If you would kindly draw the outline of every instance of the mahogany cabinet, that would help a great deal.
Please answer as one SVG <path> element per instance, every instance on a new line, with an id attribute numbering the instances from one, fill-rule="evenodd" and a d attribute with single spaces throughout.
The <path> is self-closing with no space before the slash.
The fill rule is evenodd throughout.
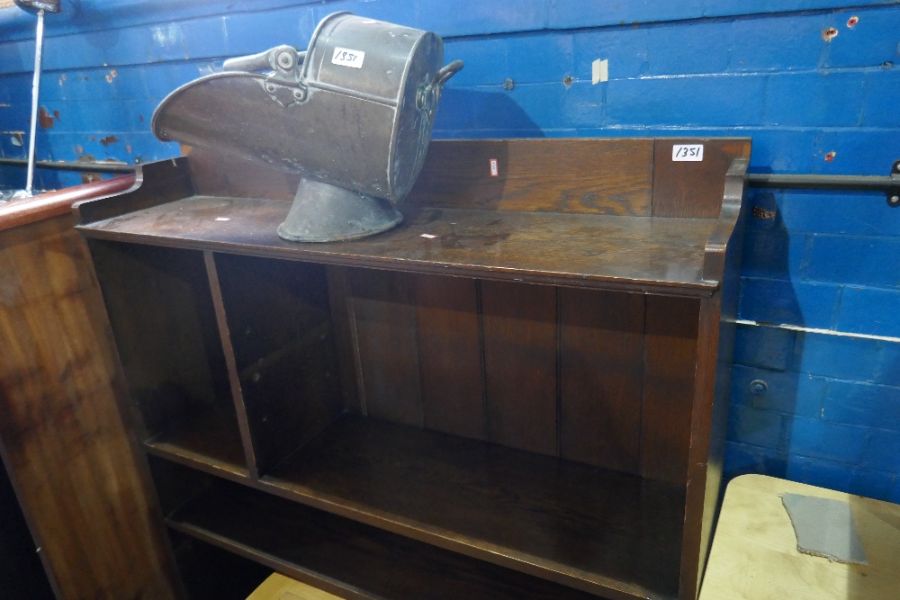
<path id="1" fill-rule="evenodd" d="M 80 229 L 89 243 L 130 392 L 135 429 L 143 443 L 176 555 L 182 565 L 197 564 L 195 553 L 223 549 L 251 570 L 260 564 L 350 598 L 695 598 L 719 495 L 727 384 L 748 139 L 626 139 L 536 139 L 433 142 L 420 180 L 403 206 L 404 224 L 378 236 L 349 242 L 295 245 L 275 235 L 292 199 L 296 178 L 220 156 L 197 154 L 144 166 L 139 188 L 113 203 L 101 200 L 79 204 Z M 702 160 L 681 161 L 682 145 L 703 146 Z"/>

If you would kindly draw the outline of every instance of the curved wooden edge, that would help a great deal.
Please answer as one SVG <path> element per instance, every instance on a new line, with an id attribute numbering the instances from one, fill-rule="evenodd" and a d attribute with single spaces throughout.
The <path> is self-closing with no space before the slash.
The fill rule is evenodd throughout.
<path id="1" fill-rule="evenodd" d="M 113 201 L 108 197 L 95 197 L 75 203 L 72 208 L 76 216 L 76 229 L 81 229 L 83 225 L 115 217 L 130 212 L 193 195 L 193 189 L 187 156 L 182 156 L 135 166 L 133 185 Z M 132 194 L 139 190 L 140 194 Z"/>
<path id="2" fill-rule="evenodd" d="M 108 179 L 69 187 L 59 190 L 45 193 L 29 198 L 10 201 L 4 205 L 0 205 L 0 231 L 6 230 L 69 213 L 74 203 L 90 198 L 109 197 L 134 188 L 136 175 L 124 175 Z"/>
<path id="3" fill-rule="evenodd" d="M 142 186 L 144 179 L 144 165 L 140 164 L 135 164 L 133 173 L 130 175 L 131 179 L 131 185 L 122 190 L 120 195 L 124 195 L 136 191 Z M 74 216 L 77 224 L 81 216 L 81 207 L 86 204 L 108 199 L 109 195 L 95 195 L 95 196 L 79 198 L 71 204 L 70 209 Z"/>
<path id="4" fill-rule="evenodd" d="M 744 189 L 746 184 L 746 175 L 749 162 L 748 158 L 734 158 L 726 173 L 722 204 L 717 223 L 705 245 L 702 279 L 706 281 L 717 281 L 721 284 L 725 266 L 725 258 L 727 249 L 742 211 Z"/>

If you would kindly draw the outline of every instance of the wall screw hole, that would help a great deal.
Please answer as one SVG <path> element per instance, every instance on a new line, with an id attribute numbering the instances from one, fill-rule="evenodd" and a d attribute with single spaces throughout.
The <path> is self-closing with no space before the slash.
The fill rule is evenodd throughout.
<path id="1" fill-rule="evenodd" d="M 847 24 L 848 29 L 849 28 L 853 28 L 857 25 L 859 21 L 859 17 L 857 16 L 852 16 L 848 19 Z"/>
<path id="2" fill-rule="evenodd" d="M 823 41 L 830 42 L 833 38 L 837 37 L 838 33 L 839 33 L 837 29 L 833 27 L 829 27 L 823 31 L 822 35 Z"/>
<path id="3" fill-rule="evenodd" d="M 835 151 L 830 151 L 825 154 L 824 159 L 827 162 L 832 162 L 835 158 L 837 154 Z"/>

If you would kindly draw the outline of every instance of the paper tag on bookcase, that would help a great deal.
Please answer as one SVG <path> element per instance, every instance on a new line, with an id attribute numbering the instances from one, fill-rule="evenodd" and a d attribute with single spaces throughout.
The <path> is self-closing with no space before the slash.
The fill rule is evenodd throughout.
<path id="1" fill-rule="evenodd" d="M 703 160 L 703 152 L 704 148 L 703 144 L 678 144 L 673 145 L 672 156 L 672 161 L 689 161 L 698 162 Z"/>

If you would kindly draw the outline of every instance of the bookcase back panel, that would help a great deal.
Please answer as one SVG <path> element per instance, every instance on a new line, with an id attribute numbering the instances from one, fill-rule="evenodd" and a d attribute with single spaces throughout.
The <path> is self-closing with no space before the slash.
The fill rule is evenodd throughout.
<path id="1" fill-rule="evenodd" d="M 642 294 L 598 292 L 572 289 L 559 289 L 560 329 L 560 454 L 566 458 L 633 473 L 640 473 L 644 341 L 643 330 L 646 301 Z"/>
<path id="2" fill-rule="evenodd" d="M 330 284 L 335 331 L 347 331 L 347 356 L 358 391 L 355 411 L 372 418 L 454 434 L 674 483 L 685 483 L 697 342 L 698 301 L 633 293 L 595 291 L 338 267 L 328 267 Z"/>
<path id="3" fill-rule="evenodd" d="M 90 242 L 96 271 L 101 282 L 104 298 L 116 338 L 119 356 L 129 385 L 132 399 L 139 406 L 146 435 L 153 435 L 194 414 L 221 411 L 233 414 L 224 359 L 219 342 L 206 272 L 200 252 L 99 241 Z"/>
<path id="4" fill-rule="evenodd" d="M 273 261 L 251 257 L 221 254 L 214 256 L 241 396 L 246 409 L 255 457 L 260 468 L 264 470 L 313 437 L 335 420 L 342 411 L 339 375 L 324 266 L 290 261 Z"/>
<path id="5" fill-rule="evenodd" d="M 567 213 L 650 216 L 653 178 L 653 139 L 606 139 L 574 138 L 561 143 L 552 139 L 461 140 L 435 142 L 431 144 L 422 172 L 406 203 L 425 206 L 481 208 L 503 211 L 550 211 Z"/>
<path id="6" fill-rule="evenodd" d="M 495 282 L 482 282 L 483 351 L 484 355 L 487 411 L 487 427 L 490 441 L 507 446 L 549 455 L 558 455 L 557 400 L 557 375 L 556 288 Z"/>
<path id="7" fill-rule="evenodd" d="M 474 279 L 443 277 L 417 277 L 415 286 L 417 339 L 420 352 L 419 358 L 424 424 L 427 429 L 483 440 L 488 439 L 485 399 L 485 382 L 481 349 L 482 331 L 482 320 L 479 309 L 479 286 Z"/>

